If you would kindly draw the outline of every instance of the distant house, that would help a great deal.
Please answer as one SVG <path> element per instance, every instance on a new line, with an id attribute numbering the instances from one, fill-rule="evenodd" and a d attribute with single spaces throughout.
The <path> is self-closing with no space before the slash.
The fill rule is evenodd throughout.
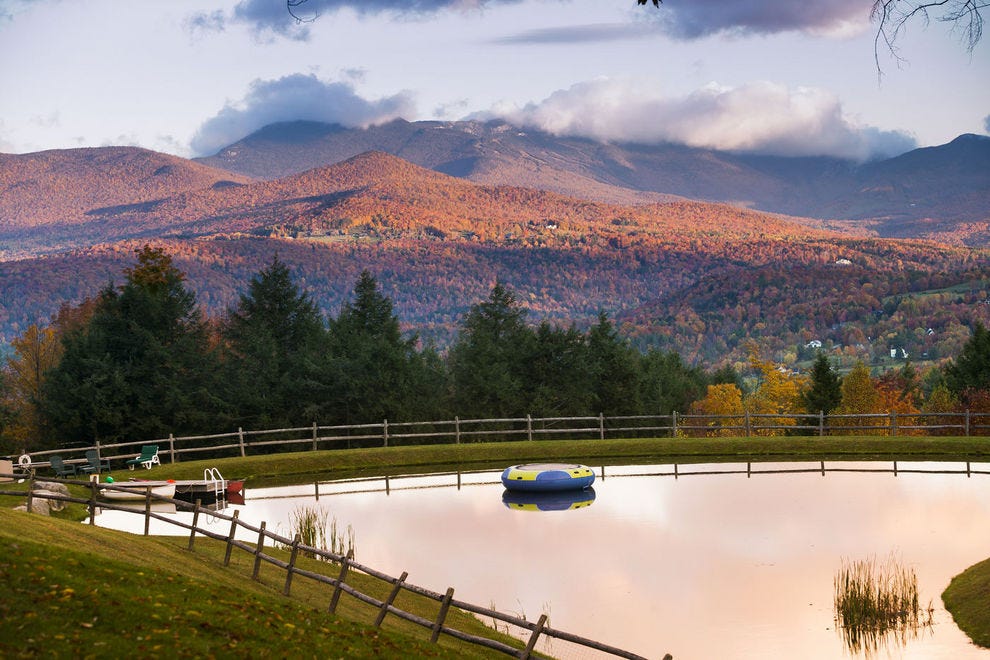
<path id="1" fill-rule="evenodd" d="M 841 266 L 852 265 L 851 261 L 845 258 L 840 258 L 835 261 L 834 264 L 837 265 Z"/>
<path id="2" fill-rule="evenodd" d="M 890 357 L 893 358 L 907 359 L 909 357 L 909 353 L 905 349 L 901 348 L 890 348 Z"/>
<path id="3" fill-rule="evenodd" d="M 817 339 L 814 339 L 805 344 L 805 349 L 820 349 L 823 345 L 821 341 Z"/>

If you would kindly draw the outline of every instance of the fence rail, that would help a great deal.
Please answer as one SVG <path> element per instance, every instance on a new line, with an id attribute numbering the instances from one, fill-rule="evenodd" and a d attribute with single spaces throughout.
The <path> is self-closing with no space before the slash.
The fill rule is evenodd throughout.
<path id="1" fill-rule="evenodd" d="M 352 425 L 311 425 L 291 428 L 256 430 L 239 429 L 225 433 L 109 443 L 96 442 L 90 446 L 35 451 L 28 458 L 32 466 L 46 466 L 51 455 L 68 456 L 67 463 L 82 463 L 84 451 L 95 450 L 102 459 L 119 460 L 132 458 L 142 445 L 157 444 L 162 459 L 177 462 L 183 458 L 218 458 L 271 452 L 273 448 L 312 450 L 424 444 L 459 444 L 483 441 L 546 440 L 567 436 L 576 439 L 600 439 L 642 437 L 717 437 L 727 436 L 758 437 L 766 436 L 919 435 L 990 436 L 990 412 L 957 412 L 838 414 L 755 414 L 746 412 L 731 416 L 686 414 L 631 416 L 531 417 L 488 419 L 460 419 L 418 422 L 382 422 Z M 17 462 L 17 455 L 8 457 Z"/>
<path id="2" fill-rule="evenodd" d="M 94 525 L 97 508 L 130 512 L 144 517 L 144 535 L 148 535 L 152 518 L 189 530 L 188 550 L 193 551 L 197 534 L 225 543 L 224 567 L 229 567 L 233 550 L 237 549 L 254 557 L 252 579 L 259 579 L 261 564 L 267 563 L 287 572 L 282 594 L 289 597 L 293 579 L 296 575 L 334 587 L 328 606 L 329 613 L 335 613 L 341 594 L 346 594 L 378 610 L 374 626 L 381 627 L 387 615 L 391 614 L 429 630 L 434 644 L 444 635 L 522 659 L 531 657 L 540 637 L 550 637 L 629 660 L 646 660 L 645 656 L 550 627 L 545 613 L 536 622 L 455 599 L 452 586 L 443 594 L 406 582 L 407 572 L 395 577 L 354 561 L 353 553 L 341 554 L 303 544 L 299 533 L 291 539 L 269 530 L 263 521 L 258 527 L 241 521 L 237 509 L 230 516 L 203 508 L 199 501 L 194 504 L 154 494 L 150 488 L 146 489 L 142 508 L 97 499 L 98 489 L 133 491 L 133 484 L 126 488 L 93 481 L 60 480 L 59 482 L 89 488 L 90 496 L 85 498 L 34 489 L 35 477 L 31 475 L 27 498 L 27 510 L 31 512 L 34 499 L 87 505 L 89 512 L 89 524 Z M 480 636 L 450 627 L 445 621 L 451 607 L 528 631 L 527 644 L 522 650 L 498 639 Z M 439 603 L 436 618 L 431 620 L 398 608 L 393 603 L 402 590 Z M 345 582 L 350 572 L 359 572 L 388 585 L 391 591 L 385 601 L 366 594 Z M 299 552 L 306 556 L 321 559 L 339 568 L 335 577 L 297 567 Z M 156 502 L 163 502 L 194 513 L 191 524 L 167 516 L 155 511 L 151 505 Z M 230 523 L 229 531 L 225 534 L 199 526 L 199 517 L 205 511 L 210 516 Z M 289 551 L 289 562 L 267 553 L 264 549 L 279 546 Z M 237 532 L 241 529 L 257 535 L 257 542 L 253 544 L 237 539 Z M 24 491 L 0 491 L 0 495 L 24 496 Z M 1 478 L 23 475 L 0 474 Z"/>

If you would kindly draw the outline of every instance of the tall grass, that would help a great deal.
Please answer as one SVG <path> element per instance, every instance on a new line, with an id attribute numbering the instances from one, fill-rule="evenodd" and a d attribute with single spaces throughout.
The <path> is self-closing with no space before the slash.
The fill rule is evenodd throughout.
<path id="1" fill-rule="evenodd" d="M 917 637 L 918 631 L 932 627 L 933 608 L 930 601 L 926 609 L 921 607 L 918 594 L 917 577 L 913 569 L 902 565 L 893 554 L 881 561 L 874 557 L 864 560 L 852 561 L 844 560 L 834 580 L 834 600 L 836 625 L 849 649 L 854 652 L 864 652 L 868 655 L 878 651 L 892 641 L 905 644 L 908 639 Z"/>
<path id="2" fill-rule="evenodd" d="M 345 530 L 339 529 L 336 518 L 330 518 L 329 513 L 320 506 L 303 505 L 295 508 L 290 515 L 291 534 L 299 534 L 301 543 L 310 547 L 316 548 L 340 555 L 353 555 L 355 547 L 355 536 L 352 526 L 348 524 Z M 313 553 L 305 553 L 306 556 L 314 557 Z"/>

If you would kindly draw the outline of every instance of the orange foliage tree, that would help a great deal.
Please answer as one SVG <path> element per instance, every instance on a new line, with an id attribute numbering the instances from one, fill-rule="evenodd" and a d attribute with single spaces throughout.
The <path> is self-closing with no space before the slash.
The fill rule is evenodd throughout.
<path id="1" fill-rule="evenodd" d="M 725 383 L 708 386 L 706 396 L 702 399 L 692 403 L 689 410 L 689 415 L 697 415 L 702 417 L 694 419 L 690 417 L 684 420 L 684 433 L 690 435 L 702 435 L 713 437 L 739 435 L 738 427 L 742 425 L 744 411 L 742 393 L 735 384 Z"/>
<path id="2" fill-rule="evenodd" d="M 858 361 L 850 373 L 843 378 L 841 387 L 842 395 L 841 402 L 834 412 L 838 415 L 864 415 L 875 414 L 884 412 L 882 395 L 872 379 L 868 368 L 862 361 Z M 876 424 L 876 418 L 866 417 L 850 417 L 837 420 L 835 424 L 844 427 L 853 427 L 845 432 L 855 435 L 867 435 L 871 434 L 869 429 L 865 428 Z"/>

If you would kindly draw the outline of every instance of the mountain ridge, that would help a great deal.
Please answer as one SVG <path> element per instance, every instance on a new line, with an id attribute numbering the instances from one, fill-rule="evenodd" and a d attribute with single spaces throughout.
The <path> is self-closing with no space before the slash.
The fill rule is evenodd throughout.
<path id="1" fill-rule="evenodd" d="M 917 149 L 893 158 L 863 163 L 827 157 L 782 157 L 723 152 L 677 145 L 610 144 L 515 127 L 500 121 L 416 122 L 396 121 L 359 130 L 304 121 L 269 125 L 199 162 L 263 178 L 274 178 L 333 162 L 373 149 L 387 152 L 428 168 L 481 183 L 522 185 L 600 201 L 635 203 L 684 198 L 735 204 L 768 212 L 838 222 L 854 230 L 867 229 L 881 236 L 912 237 L 919 221 L 924 238 L 966 243 L 965 225 L 990 220 L 990 137 L 965 134 L 944 145 Z"/>

